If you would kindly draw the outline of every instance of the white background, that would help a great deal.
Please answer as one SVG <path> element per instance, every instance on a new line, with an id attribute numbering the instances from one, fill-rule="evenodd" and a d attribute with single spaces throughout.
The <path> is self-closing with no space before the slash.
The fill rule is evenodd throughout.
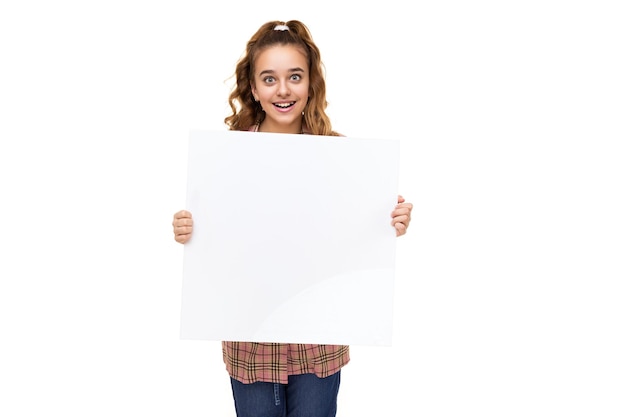
<path id="1" fill-rule="evenodd" d="M 402 150 L 400 189 L 415 206 L 409 234 L 398 241 L 394 344 L 392 348 L 352 347 L 352 362 L 344 369 L 339 400 L 339 416 L 415 415 L 424 416 L 622 416 L 626 414 L 625 260 L 626 249 L 624 144 L 626 107 L 625 16 L 614 1 L 511 1 L 259 2 L 153 1 L 4 1 L 0 7 L 0 338 L 0 416 L 234 416 L 232 400 L 218 342 L 180 341 L 179 328 L 183 248 L 172 239 L 171 217 L 185 202 L 186 141 L 191 128 L 222 129 L 230 83 L 225 83 L 250 36 L 268 19 L 300 19 L 310 27 L 327 67 L 328 110 L 338 131 L 354 137 L 401 138 Z"/>

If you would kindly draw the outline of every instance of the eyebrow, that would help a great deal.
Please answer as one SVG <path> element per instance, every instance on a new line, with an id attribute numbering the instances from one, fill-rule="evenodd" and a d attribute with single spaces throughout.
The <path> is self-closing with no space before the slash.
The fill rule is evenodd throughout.
<path id="1" fill-rule="evenodd" d="M 304 72 L 304 70 L 303 69 L 299 67 L 294 67 L 296 68 L 292 68 L 287 71 L 289 73 Z M 275 73 L 275 71 L 273 70 L 264 70 L 259 73 L 260 76 L 265 75 L 270 75 Z"/>

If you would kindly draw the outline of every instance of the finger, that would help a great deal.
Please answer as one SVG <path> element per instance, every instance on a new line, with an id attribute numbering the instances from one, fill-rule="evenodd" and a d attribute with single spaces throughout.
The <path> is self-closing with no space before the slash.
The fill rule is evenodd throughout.
<path id="1" fill-rule="evenodd" d="M 411 212 L 411 208 L 407 207 L 399 207 L 392 211 L 391 215 L 392 219 L 393 217 L 404 216 L 409 216 L 410 218 Z"/>
<path id="2" fill-rule="evenodd" d="M 191 218 L 192 217 L 190 212 L 186 210 L 180 210 L 174 214 L 174 219 L 189 218 Z"/>
<path id="3" fill-rule="evenodd" d="M 179 243 L 185 243 L 190 239 L 191 235 L 189 234 L 183 234 L 181 235 L 176 235 L 175 237 L 175 241 Z"/>
<path id="4" fill-rule="evenodd" d="M 405 201 L 404 197 L 400 195 L 398 195 L 398 203 L 401 204 L 399 203 L 404 203 Z"/>
<path id="5" fill-rule="evenodd" d="M 407 231 L 406 225 L 402 223 L 396 223 L 395 226 L 396 231 L 396 235 L 397 237 L 406 234 L 406 229 Z"/>
<path id="6" fill-rule="evenodd" d="M 191 234 L 193 229 L 191 226 L 175 226 L 174 229 L 174 234 L 177 235 L 182 235 Z"/>
<path id="7" fill-rule="evenodd" d="M 193 228 L 191 227 L 186 226 L 183 226 L 179 227 L 175 227 L 173 231 L 175 236 L 175 240 L 180 241 L 178 240 L 184 239 L 188 240 L 190 237 L 192 233 Z"/>
<path id="8" fill-rule="evenodd" d="M 410 210 L 412 210 L 413 206 L 413 204 L 411 203 L 400 203 L 395 206 L 395 209 L 404 208 Z"/>
<path id="9" fill-rule="evenodd" d="M 396 216 L 392 219 L 391 224 L 394 226 L 399 223 L 403 223 L 408 226 L 408 224 L 410 221 L 410 217 L 406 215 L 398 215 L 400 216 Z"/>
<path id="10" fill-rule="evenodd" d="M 172 223 L 173 226 L 176 227 L 189 227 L 193 226 L 193 219 L 189 218 L 181 218 L 179 219 L 175 219 Z"/>

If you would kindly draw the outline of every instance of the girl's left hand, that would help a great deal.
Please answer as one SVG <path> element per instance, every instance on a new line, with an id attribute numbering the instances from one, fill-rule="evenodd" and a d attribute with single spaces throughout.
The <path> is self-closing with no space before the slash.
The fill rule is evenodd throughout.
<path id="1" fill-rule="evenodd" d="M 404 198 L 400 195 L 398 195 L 398 203 L 394 209 L 391 214 L 392 219 L 391 224 L 396 230 L 396 236 L 401 236 L 405 234 L 408 228 L 409 224 L 411 220 L 411 213 L 413 206 L 413 204 L 406 202 Z"/>

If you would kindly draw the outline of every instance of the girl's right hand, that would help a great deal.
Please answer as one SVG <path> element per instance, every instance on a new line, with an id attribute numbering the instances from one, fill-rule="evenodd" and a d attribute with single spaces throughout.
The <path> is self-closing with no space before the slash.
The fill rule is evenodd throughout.
<path id="1" fill-rule="evenodd" d="M 193 221 L 192 216 L 190 212 L 185 210 L 181 210 L 174 214 L 173 222 L 172 222 L 174 237 L 176 241 L 182 244 L 186 243 L 191 237 L 191 235 L 193 228 Z"/>

